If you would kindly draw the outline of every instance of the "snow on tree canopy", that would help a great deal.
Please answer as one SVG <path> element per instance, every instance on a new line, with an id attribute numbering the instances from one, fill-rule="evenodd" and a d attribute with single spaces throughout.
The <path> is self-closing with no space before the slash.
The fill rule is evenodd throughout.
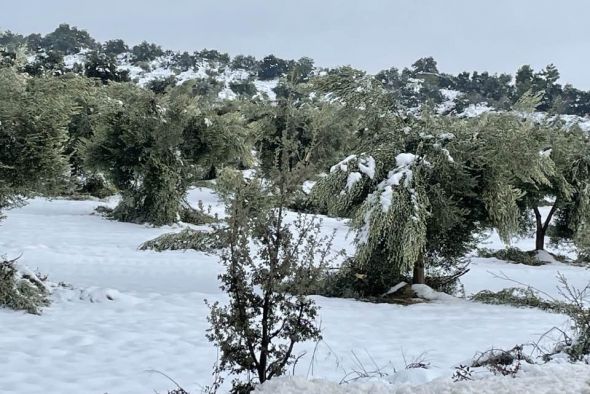
<path id="1" fill-rule="evenodd" d="M 388 211 L 392 203 L 393 189 L 395 186 L 399 186 L 402 180 L 404 181 L 403 186 L 408 188 L 411 184 L 413 174 L 411 167 L 416 161 L 416 155 L 409 153 L 401 153 L 396 156 L 396 165 L 397 167 L 388 173 L 388 178 L 381 182 L 378 186 L 378 190 L 382 190 L 380 198 L 381 204 L 384 212 Z"/>
<path id="2" fill-rule="evenodd" d="M 362 179 L 362 174 L 358 172 L 352 172 L 348 174 L 348 175 L 346 187 L 346 190 L 349 191 L 353 188 L 356 183 Z M 340 193 L 344 194 L 344 190 Z"/>
<path id="3" fill-rule="evenodd" d="M 357 155 L 352 154 L 354 155 L 350 155 L 335 165 L 330 168 L 330 173 L 332 173 L 340 170 L 341 171 L 348 171 L 348 163 L 353 160 L 357 158 Z"/>
<path id="4" fill-rule="evenodd" d="M 371 179 L 373 179 L 375 175 L 375 168 L 376 162 L 372 156 L 365 156 L 361 155 L 360 157 L 354 154 L 350 155 L 338 163 L 331 167 L 330 172 L 331 173 L 338 171 L 348 172 L 350 162 L 356 160 L 358 169 L 360 173 L 367 175 Z"/>
<path id="5" fill-rule="evenodd" d="M 375 163 L 376 165 L 374 158 L 371 156 L 366 156 L 368 157 L 363 157 L 358 161 L 358 165 L 359 171 L 363 173 L 369 177 L 371 179 L 373 179 L 375 175 Z"/>

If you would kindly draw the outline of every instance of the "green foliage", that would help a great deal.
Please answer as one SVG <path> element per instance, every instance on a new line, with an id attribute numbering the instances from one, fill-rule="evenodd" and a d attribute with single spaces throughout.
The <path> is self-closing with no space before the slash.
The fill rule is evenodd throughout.
<path id="1" fill-rule="evenodd" d="M 170 224 L 178 220 L 183 199 L 187 189 L 185 166 L 179 153 L 182 144 L 183 116 L 180 108 L 167 108 L 161 105 L 154 95 L 145 90 L 128 85 L 114 85 L 109 91 L 109 106 L 101 113 L 95 136 L 85 146 L 86 162 L 89 168 L 103 173 L 120 190 L 122 199 L 113 214 L 116 219 L 138 223 L 147 222 L 156 225 Z"/>
<path id="2" fill-rule="evenodd" d="M 278 58 L 273 55 L 269 55 L 260 60 L 259 65 L 258 78 L 262 80 L 267 80 L 276 79 L 286 75 L 291 69 L 292 65 L 289 61 L 282 59 Z"/>
<path id="3" fill-rule="evenodd" d="M 314 218 L 301 216 L 291 225 L 286 222 L 284 202 L 288 200 L 286 193 L 293 188 L 286 185 L 291 176 L 288 171 L 283 173 L 282 182 L 272 184 L 260 178 L 249 180 L 234 176 L 227 180 L 221 194 L 226 197 L 227 219 L 227 245 L 222 256 L 222 263 L 227 270 L 220 277 L 222 288 L 229 296 L 229 304 L 222 306 L 218 303 L 211 305 L 209 340 L 215 342 L 220 350 L 219 368 L 232 374 L 240 375 L 247 373 L 256 376 L 256 381 L 260 383 L 285 373 L 288 366 L 295 362 L 294 347 L 299 342 L 320 339 L 320 330 L 313 324 L 318 312 L 312 300 L 302 295 L 316 279 L 330 257 L 331 238 L 320 237 L 320 225 Z"/>
<path id="4" fill-rule="evenodd" d="M 69 55 L 77 53 L 82 49 L 94 49 L 98 46 L 96 42 L 85 30 L 81 30 L 76 27 L 71 27 L 67 24 L 60 24 L 56 30 L 46 35 L 41 42 L 41 46 L 48 51 L 55 51 L 60 53 L 63 55 Z"/>
<path id="5" fill-rule="evenodd" d="M 187 71 L 193 69 L 196 65 L 196 58 L 187 52 L 183 52 L 181 53 L 176 53 L 173 57 L 173 65 L 179 68 L 181 72 Z"/>
<path id="6" fill-rule="evenodd" d="M 261 118 L 252 124 L 256 138 L 256 148 L 262 171 L 268 175 L 276 168 L 282 165 L 279 155 L 280 147 L 287 145 L 291 151 L 288 166 L 293 169 L 297 164 L 302 164 L 308 171 L 308 177 L 327 170 L 331 164 L 351 148 L 354 137 L 352 132 L 354 125 L 353 121 L 342 106 L 323 103 L 316 103 L 299 100 L 296 104 L 291 100 L 287 99 L 278 101 L 276 106 L 263 105 L 258 109 L 257 116 Z"/>
<path id="7" fill-rule="evenodd" d="M 115 57 L 121 54 L 125 53 L 129 51 L 128 47 L 123 40 L 119 39 L 110 40 L 106 41 L 103 45 L 103 50 L 106 55 Z"/>
<path id="8" fill-rule="evenodd" d="M 221 53 L 216 50 L 204 49 L 195 53 L 195 59 L 201 59 L 205 60 L 214 66 L 224 66 L 230 63 L 230 56 L 226 53 Z"/>
<path id="9" fill-rule="evenodd" d="M 588 305 L 588 300 L 590 296 L 590 283 L 582 288 L 578 288 L 571 286 L 563 275 L 558 277 L 560 284 L 559 289 L 561 294 L 565 299 L 565 307 L 563 312 L 571 318 L 571 325 L 572 337 L 566 339 L 561 350 L 567 354 L 572 362 L 575 362 L 584 360 L 588 361 L 590 354 L 590 308 Z"/>
<path id="10" fill-rule="evenodd" d="M 226 236 L 225 232 L 219 229 L 212 232 L 198 231 L 187 228 L 177 233 L 164 234 L 139 246 L 139 250 L 154 250 L 160 252 L 167 250 L 193 250 L 211 253 L 224 247 L 227 245 Z"/>
<path id="11" fill-rule="evenodd" d="M 49 293 L 44 284 L 33 274 L 24 274 L 15 267 L 15 260 L 9 261 L 0 261 L 0 307 L 6 307 L 15 310 L 22 310 L 32 314 L 40 314 L 41 308 L 47 306 L 51 303 L 48 298 Z"/>
<path id="12" fill-rule="evenodd" d="M 312 190 L 311 199 L 315 205 L 333 215 L 353 217 L 353 225 L 357 230 L 357 253 L 354 260 L 355 273 L 366 278 L 368 289 L 375 294 L 381 294 L 397 283 L 416 263 L 425 262 L 427 266 L 450 265 L 473 246 L 474 234 L 483 220 L 484 203 L 476 198 L 480 186 L 470 171 L 461 164 L 470 150 L 462 141 L 465 131 L 462 122 L 454 123 L 447 119 L 425 117 L 421 121 L 392 118 L 381 123 L 388 128 L 374 131 L 373 147 L 361 146 L 358 154 L 354 154 L 332 167 L 328 176 L 320 179 Z"/>
<path id="13" fill-rule="evenodd" d="M 562 313 L 566 308 L 564 303 L 553 301 L 546 301 L 539 296 L 538 292 L 531 288 L 512 287 L 496 292 L 485 290 L 481 291 L 472 296 L 471 300 L 488 304 L 503 305 L 508 305 L 518 307 L 524 307 L 537 308 L 548 311 Z"/>
<path id="14" fill-rule="evenodd" d="M 239 96 L 247 97 L 249 98 L 254 96 L 257 92 L 256 87 L 252 81 L 248 80 L 243 80 L 235 82 L 229 82 L 229 86 L 232 91 Z"/>
<path id="15" fill-rule="evenodd" d="M 94 51 L 87 54 L 84 66 L 84 75 L 90 78 L 95 78 L 100 79 L 102 83 L 107 83 L 108 81 L 121 82 L 129 81 L 128 71 L 125 70 L 121 71 L 117 70 L 118 66 L 116 60 L 113 55 L 96 51 Z"/>
<path id="16" fill-rule="evenodd" d="M 12 69 L 0 69 L 0 108 L 0 209 L 8 207 L 18 201 L 20 197 L 26 197 L 35 192 L 42 193 L 56 193 L 64 187 L 68 179 L 68 159 L 63 155 L 64 145 L 67 140 L 67 125 L 75 109 L 75 102 L 66 94 L 70 79 L 52 77 L 28 78 Z"/>
<path id="17" fill-rule="evenodd" d="M 22 35 L 13 33 L 9 30 L 4 31 L 0 30 L 0 48 L 4 48 L 6 50 L 11 52 L 15 52 L 21 46 L 25 45 L 26 41 Z"/>
<path id="18" fill-rule="evenodd" d="M 144 41 L 139 44 L 132 47 L 131 52 L 131 59 L 134 64 L 141 62 L 149 62 L 164 54 L 164 52 L 160 46 L 156 44 L 152 43 L 148 43 L 147 41 Z"/>
<path id="19" fill-rule="evenodd" d="M 157 94 L 165 94 L 171 89 L 176 86 L 177 80 L 176 76 L 172 75 L 167 77 L 154 79 L 148 82 L 146 86 L 147 88 Z"/>
<path id="20" fill-rule="evenodd" d="M 497 258 L 497 259 L 518 264 L 522 264 L 532 266 L 539 266 L 545 264 L 544 262 L 538 260 L 536 256 L 536 251 L 522 251 L 519 249 L 512 247 L 507 247 L 507 248 L 494 251 L 486 249 L 478 249 L 478 257 L 491 258 Z"/>
<path id="21" fill-rule="evenodd" d="M 180 220 L 185 223 L 188 223 L 196 225 L 209 224 L 216 223 L 218 220 L 217 215 L 213 216 L 208 212 L 205 211 L 204 207 L 200 201 L 199 202 L 198 210 L 194 208 L 185 203 L 180 214 Z"/>
<path id="22" fill-rule="evenodd" d="M 227 164 L 240 165 L 238 164 L 248 165 L 252 163 L 251 150 L 252 143 L 250 133 L 246 121 L 239 108 L 230 103 L 218 102 L 211 103 L 206 100 L 194 100 L 180 90 L 171 94 L 176 95 L 173 100 L 180 110 L 184 111 L 185 121 L 182 132 L 183 143 L 181 147 L 182 155 L 186 162 L 198 167 L 214 171 L 211 175 L 215 177 L 215 169 L 220 168 Z"/>
<path id="23" fill-rule="evenodd" d="M 24 68 L 24 71 L 33 76 L 50 75 L 60 75 L 64 73 L 63 55 L 57 51 L 45 51 L 36 54 L 34 61 L 26 64 Z"/>
<path id="24" fill-rule="evenodd" d="M 236 70 L 245 70 L 249 71 L 253 75 L 257 75 L 258 71 L 258 62 L 255 57 L 251 56 L 237 55 L 231 60 L 230 68 Z"/>

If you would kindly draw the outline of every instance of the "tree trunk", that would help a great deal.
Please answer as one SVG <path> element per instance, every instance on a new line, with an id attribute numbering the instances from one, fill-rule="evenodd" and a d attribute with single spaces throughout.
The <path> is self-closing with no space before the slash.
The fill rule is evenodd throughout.
<path id="1" fill-rule="evenodd" d="M 422 255 L 420 255 L 420 256 L 415 263 L 413 269 L 413 284 L 425 284 L 425 271 L 424 260 Z"/>
<path id="2" fill-rule="evenodd" d="M 543 221 L 538 207 L 533 208 L 534 213 L 536 222 L 536 233 L 535 250 L 544 250 L 544 242 L 546 233 L 551 221 L 553 216 L 557 209 L 557 198 L 544 222 Z"/>
<path id="3" fill-rule="evenodd" d="M 545 234 L 544 227 L 540 211 L 537 207 L 534 207 L 533 209 L 535 217 L 536 225 L 536 235 L 535 250 L 544 250 L 544 242 Z"/>
<path id="4" fill-rule="evenodd" d="M 544 246 L 545 232 L 543 228 L 541 227 L 537 227 L 536 234 L 535 250 L 544 250 Z"/>

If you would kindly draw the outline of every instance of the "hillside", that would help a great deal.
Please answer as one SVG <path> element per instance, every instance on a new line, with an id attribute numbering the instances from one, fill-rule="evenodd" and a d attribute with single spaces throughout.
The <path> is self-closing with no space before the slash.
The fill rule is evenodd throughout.
<path id="1" fill-rule="evenodd" d="M 295 70 L 299 75 L 296 83 L 306 83 L 313 75 L 351 73 L 347 67 L 317 68 L 309 57 L 296 60 L 276 58 L 273 54 L 261 59 L 246 55 L 231 56 L 218 50 L 205 49 L 191 53 L 166 50 L 155 44 L 146 42 L 130 47 L 120 39 L 98 43 L 83 30 L 64 24 L 48 35 L 32 34 L 26 37 L 9 31 L 0 32 L 0 49 L 6 62 L 15 61 L 18 52 L 27 56 L 20 68 L 31 74 L 75 72 L 104 80 L 128 80 L 158 92 L 191 80 L 199 94 L 208 95 L 214 94 L 221 99 L 264 97 L 274 101 L 278 82 Z M 433 106 L 437 112 L 472 116 L 488 110 L 508 110 L 526 92 L 542 95 L 538 108 L 542 113 L 566 115 L 566 122 L 586 122 L 590 112 L 590 92 L 580 90 L 570 85 L 562 86 L 559 82 L 559 71 L 552 64 L 537 72 L 526 64 L 519 68 L 514 75 L 492 73 L 485 71 L 462 72 L 456 75 L 439 72 L 435 58 L 421 58 L 409 67 L 401 69 L 399 65 L 372 75 L 391 96 L 397 107 L 413 112 L 424 106 Z"/>

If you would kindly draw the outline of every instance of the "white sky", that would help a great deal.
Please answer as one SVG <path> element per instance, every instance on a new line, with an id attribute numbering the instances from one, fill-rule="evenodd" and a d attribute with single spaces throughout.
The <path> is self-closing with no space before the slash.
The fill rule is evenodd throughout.
<path id="1" fill-rule="evenodd" d="M 63 22 L 88 30 L 93 37 L 101 41 L 121 37 L 131 45 L 146 40 L 160 44 L 166 49 L 195 51 L 203 48 L 218 49 L 231 55 L 246 54 L 262 57 L 270 53 L 286 58 L 312 57 L 321 66 L 350 65 L 373 72 L 393 66 L 402 68 L 425 56 L 434 56 L 441 71 L 453 73 L 464 71 L 514 72 L 521 64 L 531 64 L 536 70 L 554 62 L 561 74 L 563 83 L 569 82 L 582 89 L 590 90 L 590 0 L 289 0 L 106 0 L 96 1 L 74 0 L 1 0 L 0 27 L 24 34 L 34 32 L 47 33 Z"/>

